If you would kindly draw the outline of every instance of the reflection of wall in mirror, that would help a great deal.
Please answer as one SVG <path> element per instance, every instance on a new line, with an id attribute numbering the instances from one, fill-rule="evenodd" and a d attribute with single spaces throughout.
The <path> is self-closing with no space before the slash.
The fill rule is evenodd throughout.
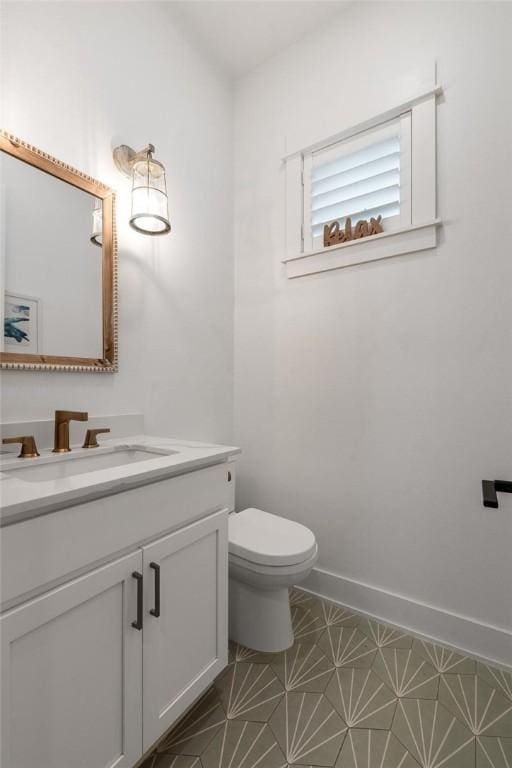
<path id="1" fill-rule="evenodd" d="M 39 298 L 39 308 L 44 307 L 43 323 L 39 317 L 39 349 L 23 349 L 4 338 L 4 351 L 100 358 L 102 354 L 102 305 L 101 272 L 102 250 L 90 242 L 94 197 L 8 155 L 0 153 L 2 158 L 3 196 L 3 292 L 7 291 L 26 298 L 35 297 Z"/>

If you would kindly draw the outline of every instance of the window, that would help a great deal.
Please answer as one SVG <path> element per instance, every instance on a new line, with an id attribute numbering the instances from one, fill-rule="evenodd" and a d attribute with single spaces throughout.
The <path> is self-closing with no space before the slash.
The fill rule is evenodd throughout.
<path id="1" fill-rule="evenodd" d="M 437 228 L 441 222 L 436 216 L 436 115 L 437 97 L 443 90 L 435 85 L 429 89 L 408 100 L 351 127 L 345 127 L 336 134 L 303 148 L 298 147 L 284 158 L 286 170 L 286 255 L 282 260 L 289 278 L 337 269 L 362 263 L 435 248 L 437 244 Z M 353 228 L 358 220 L 382 217 L 382 232 L 367 237 L 337 241 L 329 246 L 323 246 L 324 225 L 339 221 L 341 231 L 350 216 Z"/>
<path id="2" fill-rule="evenodd" d="M 385 231 L 410 225 L 410 137 L 411 113 L 407 112 L 399 118 L 327 147 L 304 155 L 303 160 L 303 192 L 304 196 L 303 251 L 316 250 L 323 247 L 323 226 L 337 219 L 342 229 L 348 216 L 354 225 L 359 219 L 382 216 Z"/>

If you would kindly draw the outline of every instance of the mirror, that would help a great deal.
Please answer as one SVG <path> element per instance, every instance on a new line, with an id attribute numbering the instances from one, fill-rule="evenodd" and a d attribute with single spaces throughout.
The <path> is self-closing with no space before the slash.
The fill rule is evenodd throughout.
<path id="1" fill-rule="evenodd" d="M 8 134 L 0 133 L 0 270 L 3 300 L 0 304 L 4 331 L 0 351 L 1 368 L 25 369 L 115 371 L 117 367 L 117 341 L 116 260 L 114 226 L 114 194 L 108 187 Z"/>

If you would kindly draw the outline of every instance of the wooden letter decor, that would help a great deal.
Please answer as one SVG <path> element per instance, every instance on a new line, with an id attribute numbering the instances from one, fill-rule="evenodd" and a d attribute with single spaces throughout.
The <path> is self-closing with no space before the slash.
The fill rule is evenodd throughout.
<path id="1" fill-rule="evenodd" d="M 382 216 L 380 215 L 375 218 L 370 218 L 370 221 L 364 220 L 358 220 L 353 229 L 350 217 L 346 218 L 344 230 L 340 230 L 340 225 L 338 221 L 334 221 L 329 224 L 324 225 L 324 247 L 326 247 L 345 242 L 377 234 L 383 232 L 382 222 Z"/>

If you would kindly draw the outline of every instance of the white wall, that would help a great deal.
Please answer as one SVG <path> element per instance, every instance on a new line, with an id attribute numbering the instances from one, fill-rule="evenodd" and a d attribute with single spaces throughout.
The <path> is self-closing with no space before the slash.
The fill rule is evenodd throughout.
<path id="1" fill-rule="evenodd" d="M 167 3 L 15 2 L 2 5 L 2 67 L 3 105 L 1 125 L 11 132 L 117 189 L 118 195 L 120 290 L 120 372 L 115 375 L 18 373 L 9 371 L 2 374 L 2 420 L 47 418 L 56 407 L 88 410 L 92 415 L 138 411 L 146 414 L 148 431 L 196 439 L 227 441 L 232 440 L 232 312 L 233 308 L 232 221 L 232 87 L 184 34 Z M 150 141 L 156 145 L 158 158 L 166 164 L 172 233 L 160 239 L 142 236 L 128 228 L 129 182 L 119 175 L 112 163 L 112 147 L 124 142 L 140 148 Z"/>
<path id="2" fill-rule="evenodd" d="M 511 580 L 512 498 L 502 496 L 499 511 L 482 508 L 480 484 L 482 478 L 512 478 L 512 279 L 510 193 L 512 110 L 510 99 L 512 5 L 505 3 L 363 3 L 351 3 L 329 28 L 283 52 L 238 83 L 235 113 L 235 440 L 244 450 L 239 473 L 238 506 L 259 506 L 309 525 L 318 534 L 321 567 L 343 577 L 340 586 L 360 582 L 413 600 L 402 619 L 414 629 L 416 604 L 425 603 L 448 613 L 437 634 L 450 641 L 449 619 L 457 614 L 484 625 L 512 630 Z M 437 250 L 289 281 L 279 260 L 284 256 L 284 174 L 279 160 L 286 152 L 347 127 L 405 94 L 416 73 L 435 63 L 445 92 L 438 109 L 438 209 L 445 224 Z M 497 651 L 467 637 L 466 648 L 485 654 Z M 362 609 L 371 607 L 364 588 L 359 597 Z"/>

